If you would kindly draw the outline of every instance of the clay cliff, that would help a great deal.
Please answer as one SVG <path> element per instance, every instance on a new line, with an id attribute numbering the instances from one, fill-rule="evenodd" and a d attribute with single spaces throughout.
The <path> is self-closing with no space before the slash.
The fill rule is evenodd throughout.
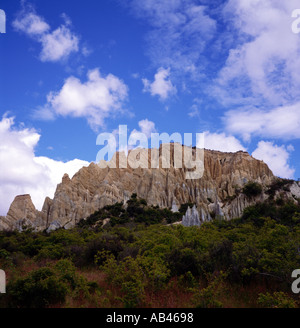
<path id="1" fill-rule="evenodd" d="M 62 177 L 62 182 L 58 185 L 53 199 L 46 198 L 41 211 L 36 210 L 29 195 L 17 196 L 11 205 L 6 217 L 0 217 L 0 229 L 5 230 L 21 229 L 30 226 L 38 231 L 46 229 L 50 231 L 61 227 L 72 228 L 80 219 L 85 218 L 103 206 L 120 202 L 126 202 L 134 192 L 139 197 L 146 199 L 149 205 L 157 205 L 161 207 L 177 208 L 184 203 L 195 203 L 201 222 L 210 220 L 212 215 L 220 216 L 228 220 L 241 215 L 244 208 L 260 200 L 264 200 L 267 196 L 264 192 L 257 199 L 249 199 L 243 194 L 238 192 L 248 181 L 255 181 L 261 184 L 264 188 L 271 184 L 275 178 L 272 172 L 264 162 L 255 159 L 246 152 L 226 153 L 204 149 L 204 169 L 203 176 L 198 179 L 186 179 L 187 167 L 175 168 L 176 155 L 174 155 L 174 144 L 170 144 L 171 168 L 140 168 L 134 169 L 129 166 L 125 168 L 101 168 L 98 164 L 92 163 L 87 167 L 83 167 L 71 178 L 66 174 Z M 151 150 L 145 150 L 137 156 L 144 156 L 150 167 L 151 157 L 146 154 L 151 155 Z M 300 188 L 296 182 L 293 187 L 300 197 Z M 119 165 L 118 153 L 114 157 Z M 160 147 L 159 157 L 161 160 L 162 155 Z"/>

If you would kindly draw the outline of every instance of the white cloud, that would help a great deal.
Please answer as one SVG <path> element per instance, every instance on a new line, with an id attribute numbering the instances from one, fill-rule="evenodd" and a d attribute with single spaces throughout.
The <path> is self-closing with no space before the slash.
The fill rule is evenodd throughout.
<path id="1" fill-rule="evenodd" d="M 29 13 L 22 12 L 17 19 L 13 21 L 13 27 L 17 30 L 25 33 L 31 36 L 41 35 L 49 31 L 50 30 L 50 26 L 44 21 L 44 19 L 33 12 L 27 12 Z"/>
<path id="2" fill-rule="evenodd" d="M 224 133 L 212 133 L 208 131 L 207 131 L 205 132 L 204 133 L 204 147 L 205 149 L 216 150 L 224 152 L 230 152 L 245 151 L 246 149 L 242 145 L 238 139 L 233 136 L 229 135 L 227 135 Z"/>
<path id="3" fill-rule="evenodd" d="M 75 117 L 83 117 L 87 119 L 90 126 L 95 129 L 103 125 L 103 122 L 106 117 L 111 116 L 122 111 L 123 102 L 127 99 L 128 91 L 127 86 L 118 78 L 112 74 L 102 77 L 98 69 L 95 69 L 88 72 L 88 80 L 82 83 L 79 79 L 72 76 L 66 80 L 60 91 L 56 92 L 50 92 L 47 98 L 47 104 L 35 113 L 36 117 L 47 119 L 52 119 L 58 115 L 66 117 L 68 116 Z"/>
<path id="4" fill-rule="evenodd" d="M 147 138 L 149 138 L 151 137 L 151 133 L 153 133 L 157 132 L 155 127 L 155 123 L 151 121 L 147 120 L 149 119 L 140 120 L 138 124 L 141 130 L 141 132 L 147 136 Z"/>
<path id="5" fill-rule="evenodd" d="M 192 118 L 199 117 L 200 114 L 199 111 L 198 105 L 194 104 L 193 104 L 190 109 L 190 113 L 189 111 L 188 115 L 191 119 Z"/>
<path id="6" fill-rule="evenodd" d="M 78 37 L 73 34 L 67 27 L 63 25 L 51 33 L 44 34 L 41 38 L 42 46 L 42 51 L 40 55 L 40 59 L 45 62 L 47 61 L 51 61 L 53 62 L 58 61 L 67 57 L 73 52 L 78 52 L 79 49 L 78 44 L 79 42 Z"/>
<path id="7" fill-rule="evenodd" d="M 224 122 L 227 130 L 231 133 L 243 136 L 244 140 L 250 140 L 252 135 L 269 138 L 275 138 L 288 140 L 289 139 L 296 139 L 300 138 L 300 102 L 293 105 L 278 107 L 268 111 L 266 111 L 259 109 L 251 109 L 233 110 L 226 113 L 224 117 Z"/>
<path id="8" fill-rule="evenodd" d="M 156 74 L 155 73 L 154 81 L 151 83 L 149 80 L 145 79 L 142 80 L 144 85 L 144 92 L 148 92 L 153 96 L 159 96 L 161 100 L 165 100 L 170 96 L 174 94 L 176 94 L 177 91 L 175 85 L 174 87 L 169 77 L 170 73 L 170 69 L 159 68 Z"/>
<path id="9" fill-rule="evenodd" d="M 289 178 L 293 179 L 294 177 L 295 170 L 289 166 L 289 160 L 290 152 L 292 149 L 289 145 L 287 148 L 284 146 L 278 146 L 271 142 L 260 141 L 256 150 L 251 155 L 257 159 L 263 160 L 269 167 L 272 171 L 274 175 L 284 178 Z"/>
<path id="10" fill-rule="evenodd" d="M 131 132 L 130 137 L 129 137 L 133 144 L 134 144 L 139 140 L 140 140 L 141 133 L 146 136 L 145 140 L 150 138 L 151 137 L 151 133 L 156 133 L 157 131 L 155 127 L 155 123 L 146 119 L 139 121 L 138 126 L 139 124 L 140 130 L 141 131 L 139 131 L 135 129 Z M 131 149 L 134 147 L 130 146 L 129 149 Z"/>
<path id="11" fill-rule="evenodd" d="M 1 142 L 0 147 L 0 215 L 6 215 L 10 204 L 16 195 L 25 194 L 31 194 L 34 204 L 40 210 L 46 196 L 53 197 L 57 184 L 61 182 L 62 177 L 64 173 L 68 173 L 70 177 L 82 167 L 88 165 L 88 162 L 76 159 L 65 163 L 57 161 L 44 157 L 36 157 L 34 151 L 39 141 L 40 136 L 34 129 L 20 128 L 18 129 L 14 127 L 14 118 L 3 117 L 0 123 L 0 138 Z"/>
<path id="12" fill-rule="evenodd" d="M 86 57 L 88 57 L 93 51 L 90 47 L 84 46 L 82 48 L 82 54 Z"/>
<path id="13" fill-rule="evenodd" d="M 229 92 L 229 97 L 223 94 L 224 100 L 237 99 L 243 98 L 246 101 L 257 104 L 259 100 L 266 100 L 274 106 L 286 104 L 295 99 L 300 100 L 299 88 L 300 86 L 300 75 L 297 73 L 300 66 L 300 50 L 299 35 L 292 33 L 291 27 L 293 20 L 291 16 L 292 11 L 299 6 L 299 1 L 293 0 L 288 1 L 274 0 L 270 1 L 260 0 L 251 1 L 237 0 L 229 0 L 223 12 L 226 26 L 232 26 L 235 33 L 238 33 L 236 46 L 230 50 L 226 64 L 220 72 L 217 82 L 221 88 L 216 91 Z"/>
<path id="14" fill-rule="evenodd" d="M 216 21 L 209 17 L 206 11 L 206 7 L 198 5 L 198 1 L 184 0 L 167 1 L 155 0 L 132 0 L 127 2 L 135 15 L 148 21 L 152 28 L 147 36 L 148 46 L 148 55 L 156 67 L 170 67 L 175 71 L 181 75 L 185 73 L 198 75 L 199 71 L 197 69 L 200 65 L 199 61 L 207 43 L 215 35 L 216 29 Z"/>
<path id="15" fill-rule="evenodd" d="M 62 16 L 65 21 L 61 26 L 51 32 L 51 28 L 45 21 L 43 17 L 37 15 L 33 7 L 29 5 L 25 5 L 12 24 L 15 29 L 16 30 L 24 33 L 41 44 L 42 49 L 40 55 L 40 60 L 46 62 L 46 61 L 55 62 L 65 59 L 72 53 L 79 51 L 79 39 L 70 29 L 71 21 L 64 13 Z"/>

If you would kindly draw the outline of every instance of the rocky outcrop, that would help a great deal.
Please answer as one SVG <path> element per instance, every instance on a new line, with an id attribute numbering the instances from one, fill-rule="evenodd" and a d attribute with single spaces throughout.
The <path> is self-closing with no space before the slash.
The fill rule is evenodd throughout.
<path id="1" fill-rule="evenodd" d="M 38 225 L 38 222 L 36 222 L 37 216 L 37 212 L 33 203 L 31 199 L 31 196 L 27 194 L 28 195 L 22 195 L 16 196 L 9 209 L 4 225 L 8 228 L 13 225 L 17 230 L 22 231 L 26 227 L 34 227 Z"/>
<path id="2" fill-rule="evenodd" d="M 177 205 L 174 199 L 173 201 L 171 211 L 174 213 L 179 212 L 179 210 Z"/>
<path id="3" fill-rule="evenodd" d="M 199 214 L 197 209 L 195 205 L 192 208 L 192 210 L 189 206 L 188 208 L 185 215 L 183 216 L 182 221 L 182 225 L 187 227 L 196 226 L 200 226 L 201 224 Z"/>
<path id="4" fill-rule="evenodd" d="M 300 182 L 297 183 L 296 180 L 290 187 L 290 191 L 292 195 L 293 198 L 297 198 L 300 199 Z"/>
<path id="5" fill-rule="evenodd" d="M 238 195 L 236 191 L 242 188 L 244 184 L 250 181 L 256 181 L 265 186 L 269 185 L 275 178 L 271 171 L 265 163 L 255 159 L 246 152 L 226 153 L 208 150 L 204 150 L 204 172 L 202 177 L 198 179 L 186 179 L 186 174 L 189 170 L 184 164 L 182 168 L 175 168 L 177 159 L 174 150 L 175 144 L 170 144 L 170 168 L 138 168 L 134 169 L 129 166 L 125 168 L 102 168 L 94 163 L 79 170 L 71 179 L 68 175 L 64 175 L 62 182 L 58 185 L 53 199 L 47 198 L 41 211 L 35 209 L 29 195 L 17 196 L 11 206 L 6 218 L 0 218 L 0 229 L 15 229 L 20 221 L 26 219 L 26 225 L 30 224 L 38 230 L 54 230 L 58 227 L 72 228 L 80 219 L 85 218 L 103 206 L 120 202 L 126 202 L 130 197 L 132 193 L 136 193 L 139 197 L 146 199 L 149 205 L 157 205 L 164 208 L 169 208 L 177 211 L 179 205 L 187 202 L 196 204 L 200 221 L 210 220 L 212 215 L 218 215 L 225 219 L 229 219 L 239 216 L 245 207 L 253 202 L 242 195 Z M 139 156 L 150 165 L 151 159 L 151 150 L 145 150 Z M 119 165 L 121 156 L 117 152 L 114 158 Z M 162 151 L 160 147 L 159 152 L 159 159 L 162 160 Z M 184 153 L 187 147 L 182 147 Z"/>

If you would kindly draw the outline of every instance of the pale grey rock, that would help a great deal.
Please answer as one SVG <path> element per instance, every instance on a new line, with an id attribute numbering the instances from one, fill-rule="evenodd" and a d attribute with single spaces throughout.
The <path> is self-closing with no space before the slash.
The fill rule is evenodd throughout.
<path id="1" fill-rule="evenodd" d="M 255 159 L 246 152 L 224 153 L 205 149 L 204 158 L 204 173 L 201 179 L 187 180 L 185 175 L 187 171 L 185 166 L 181 169 L 174 168 L 173 144 L 171 144 L 171 166 L 167 169 L 132 169 L 129 165 L 127 169 L 102 168 L 94 163 L 79 170 L 72 179 L 67 175 L 63 175 L 62 182 L 58 185 L 53 199 L 46 197 L 42 211 L 37 211 L 34 206 L 29 195 L 17 196 L 12 204 L 6 217 L 0 218 L 0 230 L 14 230 L 18 221 L 24 219 L 28 219 L 38 231 L 60 227 L 73 228 L 80 219 L 85 218 L 106 205 L 111 205 L 117 202 L 124 202 L 135 192 L 139 198 L 145 199 L 149 205 L 157 205 L 163 208 L 172 208 L 175 199 L 177 206 L 186 203 L 196 203 L 199 222 L 211 221 L 210 213 L 216 212 L 225 219 L 230 219 L 242 213 L 243 209 L 253 203 L 242 196 L 236 196 L 234 201 L 225 201 L 229 197 L 234 197 L 236 187 L 242 188 L 246 181 L 256 181 L 265 186 L 269 185 L 275 178 L 266 164 L 261 161 Z M 149 168 L 151 160 L 151 150 L 149 150 Z M 209 204 L 207 198 L 211 198 L 213 203 Z M 294 186 L 296 195 L 299 186 Z M 143 153 L 142 160 L 146 158 Z M 161 156 L 161 148 L 158 155 Z"/>
<path id="2" fill-rule="evenodd" d="M 52 232 L 61 228 L 61 226 L 59 222 L 57 221 L 53 221 L 49 226 L 46 231 L 48 233 Z"/>
<path id="3" fill-rule="evenodd" d="M 34 231 L 36 230 L 36 228 L 32 222 L 28 219 L 26 218 L 18 220 L 15 224 L 15 229 L 20 232 L 22 232 L 30 229 Z"/>
<path id="4" fill-rule="evenodd" d="M 110 222 L 110 218 L 107 218 L 103 220 L 102 227 L 103 227 L 109 223 Z"/>
<path id="5" fill-rule="evenodd" d="M 183 216 L 182 221 L 182 225 L 186 227 L 196 226 L 200 226 L 201 224 L 198 211 L 197 210 L 196 205 L 194 205 L 192 209 L 189 206 L 188 208 L 185 215 Z"/>
<path id="6" fill-rule="evenodd" d="M 296 181 L 290 186 L 290 190 L 293 196 L 297 198 L 300 198 L 300 182 L 296 182 Z"/>
<path id="7" fill-rule="evenodd" d="M 215 217 L 220 220 L 224 219 L 224 213 L 222 209 L 222 205 L 218 200 L 218 199 L 217 197 L 214 205 L 214 209 Z"/>
<path id="8" fill-rule="evenodd" d="M 207 222 L 211 222 L 212 220 L 210 213 L 203 208 L 200 208 L 200 217 L 201 223 Z"/>
<path id="9" fill-rule="evenodd" d="M 173 200 L 171 211 L 174 213 L 180 212 L 179 211 L 179 210 L 175 200 Z"/>

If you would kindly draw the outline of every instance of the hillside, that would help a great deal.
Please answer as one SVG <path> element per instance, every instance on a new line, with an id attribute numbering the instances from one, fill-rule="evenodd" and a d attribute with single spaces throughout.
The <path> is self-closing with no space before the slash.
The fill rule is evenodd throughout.
<path id="1" fill-rule="evenodd" d="M 171 144 L 171 164 L 169 169 L 158 168 L 158 169 L 145 168 L 132 169 L 129 165 L 127 169 L 113 168 L 102 168 L 94 163 L 79 170 L 71 180 L 67 174 L 62 178 L 62 182 L 58 185 L 53 199 L 46 197 L 42 211 L 36 210 L 29 195 L 21 195 L 16 197 L 9 210 L 7 216 L 0 218 L 0 229 L 5 230 L 22 229 L 22 226 L 30 226 L 39 231 L 50 228 L 50 231 L 61 227 L 72 228 L 80 220 L 87 217 L 99 209 L 107 205 L 111 205 L 117 202 L 126 202 L 133 193 L 146 200 L 148 204 L 165 208 L 179 207 L 185 203 L 195 203 L 202 222 L 209 221 L 212 215 L 220 215 L 227 220 L 240 216 L 245 208 L 250 205 L 268 198 L 268 195 L 263 192 L 257 197 L 247 197 L 241 192 L 245 184 L 249 182 L 258 182 L 265 192 L 276 179 L 265 163 L 255 159 L 246 152 L 226 153 L 208 150 L 204 150 L 204 174 L 200 179 L 190 180 L 186 179 L 185 174 L 188 168 L 174 168 L 174 144 Z M 293 191 L 285 196 L 293 199 L 293 194 L 300 198 L 300 189 L 296 182 L 293 186 Z M 160 148 L 159 157 L 161 162 L 162 153 Z"/>
<path id="2" fill-rule="evenodd" d="M 267 307 L 300 307 L 299 296 L 291 292 L 292 277 L 290 273 L 300 266 L 299 239 L 300 206 L 291 201 L 287 201 L 281 198 L 266 201 L 246 208 L 241 218 L 228 221 L 215 219 L 198 227 L 186 227 L 172 224 L 186 211 L 188 204 L 182 204 L 178 213 L 148 205 L 146 201 L 134 195 L 125 204 L 118 203 L 106 206 L 86 219 L 81 221 L 73 229 L 59 229 L 50 233 L 26 231 L 22 232 L 0 232 L 0 265 L 7 273 L 7 294 L 0 297 L 0 307 L 37 308 L 45 307 L 100 308 L 164 308 Z M 271 196 L 275 189 L 270 189 Z"/>

